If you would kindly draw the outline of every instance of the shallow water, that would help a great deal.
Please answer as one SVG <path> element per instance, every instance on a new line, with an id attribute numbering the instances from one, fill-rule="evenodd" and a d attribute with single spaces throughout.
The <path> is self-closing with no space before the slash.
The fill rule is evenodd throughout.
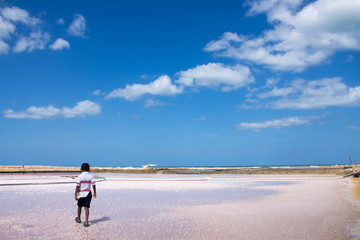
<path id="1" fill-rule="evenodd" d="M 304 177 L 288 176 L 275 177 L 271 176 L 247 177 L 234 175 L 230 176 L 156 175 L 133 175 L 103 174 L 98 176 L 109 180 L 97 182 L 98 198 L 93 199 L 90 211 L 90 228 L 85 228 L 74 221 L 77 208 L 74 198 L 74 184 L 47 184 L 45 183 L 68 181 L 72 176 L 63 177 L 59 175 L 47 176 L 15 176 L 9 177 L 0 176 L 0 184 L 15 182 L 41 183 L 45 185 L 34 185 L 0 186 L 0 225 L 1 239 L 190 239 L 222 239 L 218 236 L 226 236 L 227 232 L 235 234 L 226 239 L 238 239 L 230 237 L 241 233 L 236 220 L 243 224 L 244 217 L 249 217 L 248 224 L 256 230 L 258 224 L 265 226 L 270 222 L 262 222 L 264 212 L 257 212 L 267 203 L 267 199 L 273 199 L 287 191 L 304 190 L 303 183 Z M 287 212 L 276 210 L 272 215 L 280 214 L 280 220 L 287 222 Z M 316 181 L 327 186 L 332 186 L 334 180 L 321 179 L 308 181 Z M 229 212 L 224 216 L 215 217 L 222 210 L 223 206 L 227 206 L 224 210 Z M 271 206 L 285 198 L 280 196 L 280 200 L 273 200 L 269 202 Z M 236 212 L 236 218 L 227 218 Z M 257 235 L 248 235 L 255 237 L 250 239 L 259 239 Z M 205 227 L 209 225 L 213 226 L 213 230 Z M 312 204 L 308 209 L 315 209 Z M 300 199 L 292 199 L 290 194 L 291 201 Z M 216 235 L 211 234 L 216 230 Z M 221 229 L 227 229 L 223 233 Z M 319 189 L 324 188 L 319 185 Z"/>

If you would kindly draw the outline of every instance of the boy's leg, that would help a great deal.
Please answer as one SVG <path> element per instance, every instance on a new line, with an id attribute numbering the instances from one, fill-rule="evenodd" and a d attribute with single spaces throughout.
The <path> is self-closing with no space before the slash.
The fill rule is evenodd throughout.
<path id="1" fill-rule="evenodd" d="M 78 206 L 78 220 L 81 221 L 81 217 L 82 207 Z"/>
<path id="2" fill-rule="evenodd" d="M 85 211 L 85 220 L 84 224 L 88 224 L 89 212 L 89 208 L 88 207 L 84 207 Z"/>

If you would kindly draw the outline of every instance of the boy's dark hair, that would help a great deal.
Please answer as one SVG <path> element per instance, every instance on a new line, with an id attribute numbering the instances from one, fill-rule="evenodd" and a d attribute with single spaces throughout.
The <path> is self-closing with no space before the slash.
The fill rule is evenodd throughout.
<path id="1" fill-rule="evenodd" d="M 83 163 L 81 166 L 81 171 L 90 171 L 90 165 L 87 163 Z"/>

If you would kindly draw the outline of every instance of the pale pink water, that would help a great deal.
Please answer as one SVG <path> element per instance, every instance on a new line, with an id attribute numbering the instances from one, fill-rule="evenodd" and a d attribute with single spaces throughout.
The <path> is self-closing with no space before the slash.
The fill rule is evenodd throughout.
<path id="1" fill-rule="evenodd" d="M 97 182 L 98 198 L 93 200 L 90 211 L 90 228 L 85 228 L 74 221 L 77 206 L 74 197 L 74 185 L 65 183 L 74 180 L 56 175 L 0 175 L 0 239 L 356 239 L 356 227 L 359 210 L 357 205 L 348 200 L 348 180 L 328 176 L 324 177 L 298 176 L 251 176 L 230 175 L 224 176 L 132 175 L 101 174 L 109 180 Z M 16 183 L 62 183 L 45 185 L 6 185 Z"/>

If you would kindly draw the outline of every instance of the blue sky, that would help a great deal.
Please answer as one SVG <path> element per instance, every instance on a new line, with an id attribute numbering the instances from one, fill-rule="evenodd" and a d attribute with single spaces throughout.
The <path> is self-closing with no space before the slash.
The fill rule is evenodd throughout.
<path id="1" fill-rule="evenodd" d="M 162 166 L 223 166 L 349 164 L 348 156 L 360 161 L 360 83 L 359 79 L 360 21 L 360 2 L 356 0 L 329 0 L 307 1 L 296 0 L 246 1 L 139 1 L 34 1 L 0 1 L 0 165 L 34 164 L 76 166 L 85 161 L 98 166 L 135 166 L 152 163 Z"/>

